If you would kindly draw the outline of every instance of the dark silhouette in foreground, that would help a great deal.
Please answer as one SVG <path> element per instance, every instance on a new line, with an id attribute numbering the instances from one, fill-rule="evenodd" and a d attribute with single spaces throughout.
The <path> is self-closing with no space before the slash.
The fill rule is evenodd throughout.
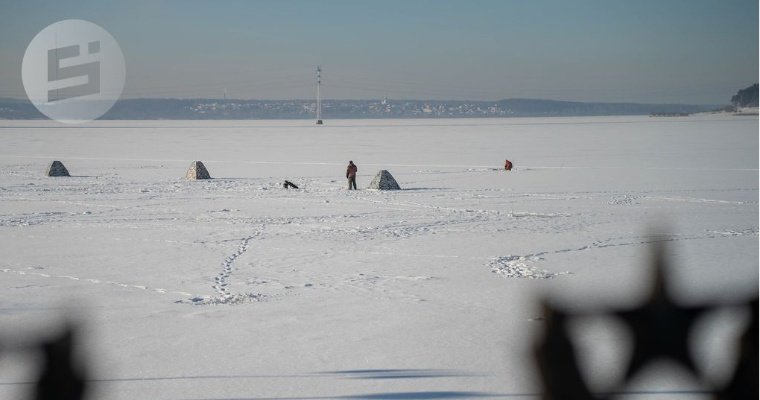
<path id="1" fill-rule="evenodd" d="M 83 368 L 78 365 L 75 358 L 76 348 L 76 330 L 71 325 L 67 325 L 60 334 L 40 346 L 43 353 L 43 362 L 35 388 L 34 400 L 80 400 L 85 398 L 86 390 L 86 375 Z"/>

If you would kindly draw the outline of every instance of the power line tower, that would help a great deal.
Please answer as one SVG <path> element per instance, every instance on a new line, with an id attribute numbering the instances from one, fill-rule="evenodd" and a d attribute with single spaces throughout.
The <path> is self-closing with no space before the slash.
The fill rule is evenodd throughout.
<path id="1" fill-rule="evenodd" d="M 317 66 L 317 94 L 316 117 L 316 124 L 322 126 L 323 122 L 321 118 L 321 99 L 320 95 L 321 79 L 321 67 Z"/>

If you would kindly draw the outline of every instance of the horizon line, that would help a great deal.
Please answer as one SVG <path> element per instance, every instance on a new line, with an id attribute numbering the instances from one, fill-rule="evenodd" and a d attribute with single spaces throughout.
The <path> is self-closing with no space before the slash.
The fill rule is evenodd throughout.
<path id="1" fill-rule="evenodd" d="M 387 101 L 428 102 L 495 103 L 513 100 L 544 101 L 548 102 L 569 103 L 597 104 L 648 105 L 669 105 L 692 106 L 730 106 L 730 102 L 719 104 L 675 102 L 660 103 L 656 103 L 629 101 L 593 101 L 571 100 L 559 100 L 547 98 L 530 98 L 526 97 L 504 98 L 496 100 L 471 100 L 451 99 L 397 98 L 392 99 L 386 97 L 382 98 L 356 98 L 334 99 L 321 99 L 322 102 L 329 101 L 333 102 L 346 101 L 352 102 L 369 101 Z M 125 101 L 152 100 L 167 100 L 190 101 L 196 100 L 230 102 L 240 101 L 243 102 L 284 102 L 288 101 L 301 102 L 312 102 L 316 103 L 316 99 L 299 98 L 283 99 L 263 99 L 251 98 L 245 99 L 241 98 L 229 99 L 208 97 L 130 97 L 128 98 L 120 98 L 116 102 Z M 7 100 L 32 103 L 28 97 L 21 98 L 13 97 L 0 97 L 0 101 Z"/>

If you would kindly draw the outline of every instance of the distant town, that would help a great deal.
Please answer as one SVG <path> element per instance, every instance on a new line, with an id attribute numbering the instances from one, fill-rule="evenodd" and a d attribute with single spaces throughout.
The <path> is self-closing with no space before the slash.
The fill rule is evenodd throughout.
<path id="1" fill-rule="evenodd" d="M 379 99 L 375 100 L 322 100 L 322 118 L 327 119 L 385 118 L 471 118 L 516 117 L 583 116 L 626 115 L 683 115 L 714 110 L 727 106 L 713 105 L 615 103 L 598 103 L 527 99 L 511 99 L 496 101 L 402 100 Z M 315 118 L 317 103 L 313 100 L 245 100 L 223 99 L 125 99 L 119 101 L 100 119 L 304 119 Z M 41 119 L 45 117 L 27 100 L 0 99 L 0 119 Z"/>
<path id="2" fill-rule="evenodd" d="M 374 100 L 321 100 L 322 119 L 400 118 L 482 118 L 639 115 L 662 116 L 684 116 L 696 113 L 713 112 L 734 112 L 742 108 L 749 108 L 752 114 L 756 114 L 758 105 L 758 83 L 738 91 L 725 105 L 660 104 L 581 102 L 534 99 L 510 99 L 495 101 L 429 100 L 394 100 L 385 98 Z M 317 101 L 311 100 L 172 99 L 144 98 L 119 100 L 101 119 L 122 120 L 145 120 L 168 119 L 180 120 L 251 119 L 305 119 L 316 118 Z M 41 119 L 45 118 L 28 100 L 0 98 L 0 119 Z"/>

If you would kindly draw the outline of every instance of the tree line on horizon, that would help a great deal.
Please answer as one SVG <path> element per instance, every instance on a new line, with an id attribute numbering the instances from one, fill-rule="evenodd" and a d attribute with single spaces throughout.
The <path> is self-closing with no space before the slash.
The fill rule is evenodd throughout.
<path id="1" fill-rule="evenodd" d="M 731 103 L 738 107 L 758 107 L 759 103 L 758 98 L 758 83 L 757 83 L 744 89 L 739 90 L 736 95 L 732 96 Z"/>

